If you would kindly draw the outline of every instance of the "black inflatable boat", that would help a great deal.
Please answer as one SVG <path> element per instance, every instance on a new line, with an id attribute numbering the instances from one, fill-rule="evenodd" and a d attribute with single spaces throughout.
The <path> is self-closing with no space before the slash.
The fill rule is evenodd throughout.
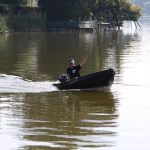
<path id="1" fill-rule="evenodd" d="M 107 69 L 109 70 L 105 70 L 94 73 L 80 77 L 76 79 L 71 80 L 67 80 L 67 81 L 61 83 L 55 84 L 53 85 L 55 86 L 59 89 L 61 90 L 72 89 L 84 89 L 99 88 L 107 86 L 109 86 L 113 83 L 114 79 L 115 73 L 113 69 Z"/>

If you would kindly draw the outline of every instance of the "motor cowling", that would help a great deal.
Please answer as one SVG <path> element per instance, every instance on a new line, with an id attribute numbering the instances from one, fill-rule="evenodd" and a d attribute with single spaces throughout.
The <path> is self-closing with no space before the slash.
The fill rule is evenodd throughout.
<path id="1" fill-rule="evenodd" d="M 64 82 L 68 80 L 68 76 L 65 74 L 61 74 L 63 75 L 59 75 L 58 79 L 60 82 Z"/>

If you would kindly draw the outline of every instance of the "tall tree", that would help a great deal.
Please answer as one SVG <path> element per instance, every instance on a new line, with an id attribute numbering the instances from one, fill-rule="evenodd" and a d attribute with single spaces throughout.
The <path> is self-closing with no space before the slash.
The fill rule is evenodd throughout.
<path id="1" fill-rule="evenodd" d="M 46 17 L 50 20 L 57 21 L 79 20 L 88 20 L 92 18 L 92 16 L 98 20 L 100 21 L 109 22 L 115 26 L 121 27 L 123 21 L 126 20 L 131 20 L 136 21 L 141 16 L 139 7 L 134 6 L 127 1 L 129 0 L 39 0 L 39 6 L 43 12 L 48 16 Z"/>
<path id="2" fill-rule="evenodd" d="M 131 4 L 126 0 L 99 0 L 99 1 L 93 12 L 96 17 L 99 21 L 108 22 L 115 26 L 119 26 L 118 27 L 122 26 L 123 21 L 128 20 L 135 21 L 139 20 L 138 19 L 141 15 L 140 7 L 136 6 L 134 6 Z"/>
<path id="3" fill-rule="evenodd" d="M 91 16 L 91 11 L 90 7 L 94 6 L 97 0 L 39 0 L 39 3 L 38 3 L 43 12 L 45 12 L 49 20 L 77 20 L 82 19 L 80 20 L 89 19 Z"/>

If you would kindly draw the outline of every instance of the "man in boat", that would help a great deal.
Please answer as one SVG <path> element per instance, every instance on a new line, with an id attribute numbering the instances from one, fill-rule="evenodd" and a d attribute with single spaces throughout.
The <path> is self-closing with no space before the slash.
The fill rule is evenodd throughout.
<path id="1" fill-rule="evenodd" d="M 74 79 L 80 77 L 80 71 L 79 73 L 80 70 L 86 62 L 87 58 L 87 55 L 85 58 L 84 56 L 80 64 L 76 65 L 75 64 L 75 59 L 74 58 L 70 58 L 68 62 L 69 66 L 66 71 L 67 71 L 68 76 L 69 74 L 70 79 Z"/>

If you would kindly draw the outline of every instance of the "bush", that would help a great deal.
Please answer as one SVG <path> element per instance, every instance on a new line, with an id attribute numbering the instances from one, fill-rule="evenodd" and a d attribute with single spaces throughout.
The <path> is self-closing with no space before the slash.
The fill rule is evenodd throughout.
<path id="1" fill-rule="evenodd" d="M 8 31 L 7 22 L 6 18 L 2 16 L 0 16 L 0 32 L 7 32 Z"/>
<path id="2" fill-rule="evenodd" d="M 45 31 L 46 29 L 46 19 L 44 18 L 47 18 L 39 14 L 35 14 L 37 15 L 15 15 L 7 17 L 8 27 L 12 30 L 16 32 L 30 32 Z"/>
<path id="3" fill-rule="evenodd" d="M 0 14 L 4 15 L 8 14 L 12 14 L 14 11 L 14 6 L 13 5 L 1 4 L 0 5 Z"/>

